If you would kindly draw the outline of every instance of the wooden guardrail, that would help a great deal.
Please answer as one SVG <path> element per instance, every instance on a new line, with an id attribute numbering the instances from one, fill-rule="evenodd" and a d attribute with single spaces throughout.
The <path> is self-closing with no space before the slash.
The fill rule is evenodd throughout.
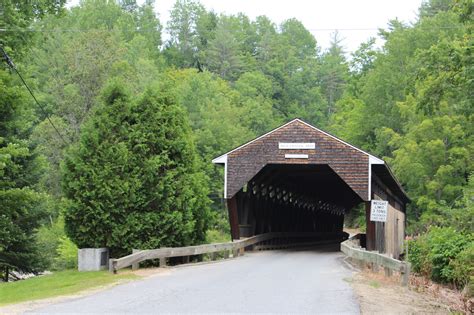
<path id="1" fill-rule="evenodd" d="M 228 257 L 230 250 L 234 257 L 242 255 L 246 247 L 252 246 L 263 242 L 261 249 L 272 248 L 278 248 L 278 244 L 265 244 L 274 239 L 281 239 L 286 242 L 286 247 L 288 247 L 290 241 L 294 239 L 299 239 L 326 240 L 332 238 L 335 240 L 342 238 L 342 234 L 332 233 L 292 233 L 274 232 L 272 233 L 267 233 L 254 236 L 241 240 L 231 242 L 208 244 L 174 248 L 163 248 L 147 250 L 135 250 L 132 254 L 116 259 L 109 259 L 109 271 L 115 273 L 120 269 L 132 266 L 132 269 L 137 269 L 140 262 L 155 259 L 160 259 L 160 267 L 166 266 L 166 259 L 172 257 L 187 257 L 195 255 L 223 252 L 225 257 Z M 307 240 L 303 244 L 310 244 Z"/>
<path id="2" fill-rule="evenodd" d="M 358 234 L 341 243 L 341 251 L 353 260 L 357 261 L 362 265 L 370 264 L 374 271 L 378 271 L 378 267 L 384 267 L 386 276 L 391 276 L 393 271 L 401 273 L 401 282 L 404 287 L 408 285 L 410 270 L 410 263 L 395 259 L 375 251 L 368 251 L 364 248 L 361 247 L 358 241 Z"/>

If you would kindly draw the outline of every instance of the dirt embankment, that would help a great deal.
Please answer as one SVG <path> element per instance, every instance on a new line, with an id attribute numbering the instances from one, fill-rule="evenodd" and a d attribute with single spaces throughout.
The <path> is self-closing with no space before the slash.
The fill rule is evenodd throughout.
<path id="1" fill-rule="evenodd" d="M 401 287 L 399 280 L 396 276 L 388 278 L 381 273 L 374 273 L 367 270 L 358 273 L 353 278 L 349 280 L 359 300 L 362 314 L 450 314 L 455 313 L 472 314 L 472 301 L 467 300 L 463 297 L 462 293 L 428 281 L 412 276 L 410 280 L 410 287 Z"/>

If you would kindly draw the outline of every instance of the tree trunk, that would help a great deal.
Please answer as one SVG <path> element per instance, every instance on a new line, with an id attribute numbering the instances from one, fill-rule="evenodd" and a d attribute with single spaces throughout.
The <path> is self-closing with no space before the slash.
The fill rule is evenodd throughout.
<path id="1" fill-rule="evenodd" d="M 9 267 L 5 267 L 4 276 L 4 282 L 8 282 L 9 280 Z"/>

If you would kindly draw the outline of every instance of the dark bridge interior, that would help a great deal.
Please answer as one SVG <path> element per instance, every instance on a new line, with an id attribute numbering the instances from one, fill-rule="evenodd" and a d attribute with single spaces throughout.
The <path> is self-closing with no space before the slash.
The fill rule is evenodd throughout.
<path id="1" fill-rule="evenodd" d="M 237 209 L 238 223 L 233 229 L 239 228 L 240 238 L 269 232 L 318 232 L 342 234 L 344 215 L 363 200 L 326 164 L 268 164 L 258 173 L 236 194 L 234 205 Z"/>

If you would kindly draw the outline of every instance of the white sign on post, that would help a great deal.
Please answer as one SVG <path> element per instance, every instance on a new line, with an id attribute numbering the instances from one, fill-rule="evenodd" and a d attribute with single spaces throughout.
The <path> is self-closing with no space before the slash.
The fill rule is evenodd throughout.
<path id="1" fill-rule="evenodd" d="M 386 222 L 387 218 L 388 205 L 388 201 L 378 200 L 372 200 L 371 203 L 371 210 L 370 221 L 381 222 Z"/>

